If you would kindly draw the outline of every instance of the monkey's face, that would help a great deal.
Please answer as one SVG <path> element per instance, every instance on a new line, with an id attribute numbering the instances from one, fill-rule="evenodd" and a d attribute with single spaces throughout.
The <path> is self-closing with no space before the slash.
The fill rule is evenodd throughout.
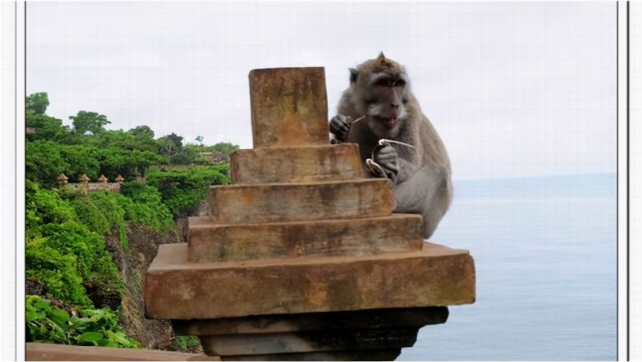
<path id="1" fill-rule="evenodd" d="M 364 99 L 369 126 L 376 134 L 388 137 L 394 137 L 398 132 L 400 126 L 407 114 L 406 104 L 408 101 L 408 95 L 407 78 L 405 73 L 397 72 L 384 71 L 370 74 L 367 78 L 368 85 L 365 88 Z"/>

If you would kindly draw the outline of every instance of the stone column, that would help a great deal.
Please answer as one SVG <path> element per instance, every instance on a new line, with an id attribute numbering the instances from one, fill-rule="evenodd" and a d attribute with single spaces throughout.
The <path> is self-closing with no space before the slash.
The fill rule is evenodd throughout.
<path id="1" fill-rule="evenodd" d="M 188 244 L 162 245 L 146 276 L 145 293 L 147 317 L 173 320 L 177 333 L 199 335 L 206 353 L 228 360 L 393 360 L 403 348 L 413 346 L 419 328 L 428 324 L 445 323 L 448 313 L 446 306 L 471 303 L 475 300 L 474 262 L 468 252 L 423 241 L 421 215 L 393 214 L 392 184 L 386 179 L 365 178 L 357 144 L 330 145 L 323 68 L 254 69 L 250 74 L 250 87 L 254 149 L 236 151 L 231 157 L 230 172 L 233 185 L 209 187 L 210 216 L 189 218 Z"/>
<path id="2" fill-rule="evenodd" d="M 82 174 L 79 179 L 79 189 L 81 192 L 88 193 L 88 184 L 90 180 L 88 176 L 86 174 Z"/>

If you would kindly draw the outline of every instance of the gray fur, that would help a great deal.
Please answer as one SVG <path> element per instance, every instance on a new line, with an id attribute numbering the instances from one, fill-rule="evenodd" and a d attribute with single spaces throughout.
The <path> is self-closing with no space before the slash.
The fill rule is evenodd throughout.
<path id="1" fill-rule="evenodd" d="M 393 183 L 393 191 L 395 199 L 395 213 L 418 213 L 422 215 L 424 223 L 424 238 L 431 237 L 445 214 L 452 200 L 453 193 L 450 162 L 444 145 L 437 132 L 422 111 L 410 88 L 409 80 L 404 67 L 380 54 L 378 58 L 364 62 L 355 69 L 351 69 L 350 86 L 343 94 L 337 108 L 338 114 L 330 120 L 330 130 L 338 141 L 359 144 L 360 154 L 363 161 L 371 157 L 373 148 L 377 147 L 379 139 L 388 139 L 402 142 L 412 145 L 415 149 L 401 145 L 392 144 L 386 147 L 379 147 L 373 160 L 382 166 Z M 353 120 L 357 119 L 366 114 L 366 119 L 352 124 Z M 397 82 L 400 78 L 406 83 L 400 87 Z M 381 79 L 392 79 L 388 83 L 384 81 L 382 86 Z"/>

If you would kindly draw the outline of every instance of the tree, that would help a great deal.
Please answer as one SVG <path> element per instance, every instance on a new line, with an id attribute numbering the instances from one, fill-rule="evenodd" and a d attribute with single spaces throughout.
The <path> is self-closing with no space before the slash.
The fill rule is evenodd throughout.
<path id="1" fill-rule="evenodd" d="M 134 159 L 132 158 L 131 151 L 115 147 L 111 147 L 106 149 L 101 149 L 99 158 L 100 164 L 100 173 L 105 175 L 109 179 L 114 180 L 119 174 L 126 179 L 124 180 L 132 180 L 136 178 L 136 165 Z"/>
<path id="2" fill-rule="evenodd" d="M 149 126 L 139 126 L 127 131 L 131 134 L 136 145 L 139 150 L 152 152 L 156 153 L 158 151 L 158 147 L 154 138 L 154 133 Z"/>
<path id="3" fill-rule="evenodd" d="M 78 180 L 82 174 L 86 174 L 90 179 L 94 181 L 100 176 L 99 171 L 100 171 L 99 152 L 97 148 L 89 145 L 61 145 L 60 150 L 61 157 L 65 160 L 68 165 L 64 171 L 65 175 L 69 178 L 69 182 L 78 182 Z"/>
<path id="4" fill-rule="evenodd" d="M 105 130 L 104 126 L 112 122 L 108 121 L 106 116 L 95 112 L 79 111 L 77 115 L 68 117 L 72 120 L 73 127 L 76 133 L 83 135 L 87 134 L 89 132 L 94 135 L 95 135 Z"/>
<path id="5" fill-rule="evenodd" d="M 63 137 L 65 129 L 62 125 L 62 120 L 42 114 L 31 112 L 27 112 L 25 121 L 27 130 L 26 137 L 27 141 L 42 140 L 56 140 Z"/>
<path id="6" fill-rule="evenodd" d="M 152 129 L 148 126 L 144 125 L 142 126 L 138 126 L 134 128 L 129 131 L 135 138 L 146 139 L 153 139 L 154 137 L 154 133 Z"/>
<path id="7" fill-rule="evenodd" d="M 39 141 L 27 142 L 25 146 L 25 178 L 41 185 L 52 187 L 56 185 L 58 175 L 69 168 L 69 164 L 61 155 L 61 145 L 55 142 L 49 141 Z"/>
<path id="8" fill-rule="evenodd" d="M 40 93 L 36 93 L 29 95 L 26 99 L 25 107 L 26 109 L 26 113 L 29 114 L 29 113 L 42 115 L 45 114 L 46 110 L 49 105 L 48 95 L 45 91 Z"/>
<path id="9" fill-rule="evenodd" d="M 211 147 L 213 151 L 217 151 L 227 156 L 228 156 L 232 153 L 240 148 L 238 145 L 235 145 L 231 143 L 225 142 L 220 142 Z"/>
<path id="10" fill-rule="evenodd" d="M 159 147 L 159 153 L 166 156 L 172 156 L 180 152 L 183 148 L 183 143 L 182 145 L 183 137 L 179 136 L 174 133 L 170 134 L 162 137 L 157 140 Z"/>

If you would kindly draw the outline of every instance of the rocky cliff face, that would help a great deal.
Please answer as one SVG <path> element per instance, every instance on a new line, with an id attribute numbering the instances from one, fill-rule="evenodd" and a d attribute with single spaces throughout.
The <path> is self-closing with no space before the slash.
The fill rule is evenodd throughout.
<path id="1" fill-rule="evenodd" d="M 121 302 L 121 323 L 128 334 L 151 349 L 161 349 L 170 344 L 173 334 L 171 324 L 165 320 L 156 320 L 146 319 L 144 313 L 143 287 L 144 275 L 151 262 L 157 253 L 159 245 L 164 244 L 184 242 L 179 226 L 174 230 L 160 234 L 136 225 L 129 225 L 128 230 L 129 250 L 123 250 L 118 243 L 117 235 L 108 238 L 108 247 L 124 279 L 126 292 Z"/>

